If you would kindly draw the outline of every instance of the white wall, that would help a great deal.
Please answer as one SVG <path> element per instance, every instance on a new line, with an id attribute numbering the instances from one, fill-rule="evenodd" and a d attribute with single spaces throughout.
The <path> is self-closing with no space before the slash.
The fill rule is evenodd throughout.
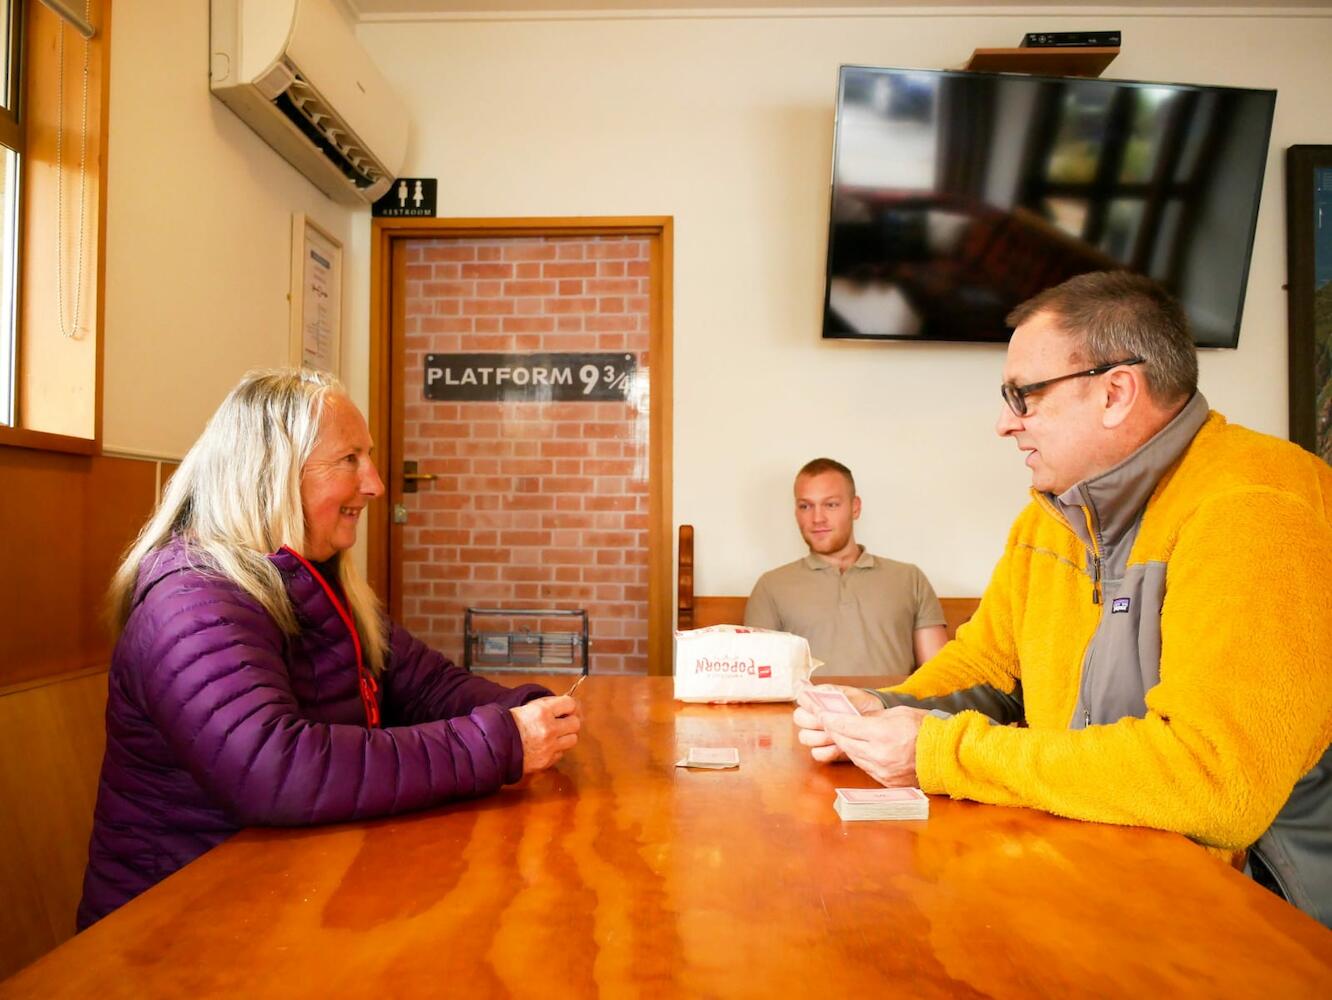
<path id="1" fill-rule="evenodd" d="M 1295 142 L 1329 142 L 1323 111 L 1332 20 L 1321 12 L 1162 16 L 1134 9 L 1087 19 L 954 11 L 943 13 L 460 20 L 364 23 L 360 37 L 407 100 L 416 126 L 405 173 L 440 177 L 441 216 L 666 214 L 675 217 L 675 521 L 695 523 L 701 543 L 700 590 L 743 593 L 760 570 L 800 552 L 787 501 L 791 470 L 814 453 L 832 453 L 855 468 L 867 506 L 859 536 L 874 549 L 922 564 L 942 593 L 978 593 L 1026 486 L 1015 450 L 992 436 L 1001 355 L 987 346 L 825 343 L 818 339 L 836 72 L 839 63 L 939 67 L 959 65 L 973 47 L 1011 45 L 1025 30 L 1121 26 L 1126 40 L 1111 76 L 1278 88 L 1277 117 L 1239 351 L 1205 353 L 1202 384 L 1211 401 L 1234 419 L 1279 435 L 1286 431 L 1282 149 Z M 344 374 L 362 404 L 367 392 L 369 214 L 333 204 L 207 92 L 208 4 L 117 0 L 113 8 L 108 193 L 104 439 L 109 450 L 179 457 L 243 369 L 287 358 L 290 213 L 305 211 L 345 242 L 347 269 Z"/>
<path id="2" fill-rule="evenodd" d="M 1287 431 L 1282 150 L 1291 143 L 1330 141 L 1324 97 L 1331 79 L 1332 21 L 1322 12 L 1164 16 L 1137 8 L 1088 18 L 964 11 L 883 14 L 465 19 L 362 22 L 359 36 L 409 104 L 415 130 L 404 174 L 440 178 L 440 216 L 671 215 L 675 220 L 675 521 L 695 523 L 701 545 L 698 588 L 705 593 L 745 593 L 760 570 L 800 554 L 788 493 L 793 470 L 815 454 L 830 453 L 855 469 L 866 505 L 858 537 L 874 550 L 921 564 L 942 594 L 978 594 L 999 551 L 1008 524 L 1025 499 L 1026 473 L 1012 444 L 993 436 L 1002 356 L 995 347 L 821 342 L 819 336 L 835 85 L 839 63 L 935 68 L 962 64 L 973 48 L 1014 45 L 1025 31 L 1122 27 L 1125 43 L 1109 77 L 1278 88 L 1280 93 L 1239 350 L 1204 354 L 1201 381 L 1211 403 L 1234 419 L 1275 435 Z M 368 282 L 365 229 L 358 222 L 349 276 L 355 289 Z"/>
<path id="3" fill-rule="evenodd" d="M 353 213 L 328 199 L 210 94 L 208 83 L 208 1 L 118 0 L 112 5 L 104 381 L 104 447 L 111 451 L 180 458 L 226 392 L 250 366 L 286 364 L 288 355 L 291 213 L 306 213 L 347 245 Z M 355 324 L 364 341 L 366 320 Z"/>

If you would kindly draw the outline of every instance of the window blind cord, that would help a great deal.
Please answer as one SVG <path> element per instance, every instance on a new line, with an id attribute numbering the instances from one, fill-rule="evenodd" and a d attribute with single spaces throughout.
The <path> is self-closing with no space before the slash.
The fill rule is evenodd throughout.
<path id="1" fill-rule="evenodd" d="M 65 287 L 64 262 L 65 252 L 63 195 L 64 191 L 63 159 L 64 111 L 64 39 L 67 25 L 62 24 L 59 31 L 58 56 L 58 82 L 56 140 L 56 179 L 57 201 L 56 240 L 56 270 L 57 316 L 61 334 L 67 339 L 77 339 L 81 310 L 85 259 L 86 213 L 86 158 L 88 135 L 89 60 L 90 42 L 85 38 L 82 74 L 82 111 L 79 168 L 79 205 L 76 266 L 73 282 L 73 310 L 68 327 L 65 320 Z M 91 0 L 85 0 L 85 18 L 90 17 Z"/>

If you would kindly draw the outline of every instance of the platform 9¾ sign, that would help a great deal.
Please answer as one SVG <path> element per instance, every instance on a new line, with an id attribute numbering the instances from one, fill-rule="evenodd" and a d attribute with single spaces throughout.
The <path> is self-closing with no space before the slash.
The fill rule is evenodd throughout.
<path id="1" fill-rule="evenodd" d="M 614 401 L 627 399 L 636 373 L 636 361 L 633 353 L 613 353 L 489 354 L 427 354 L 424 369 L 424 394 L 426 399 L 440 401 Z"/>

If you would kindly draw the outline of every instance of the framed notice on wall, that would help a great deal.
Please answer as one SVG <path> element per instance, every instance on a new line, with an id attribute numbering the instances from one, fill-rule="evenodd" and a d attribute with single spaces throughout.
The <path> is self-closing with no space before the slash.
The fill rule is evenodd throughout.
<path id="1" fill-rule="evenodd" d="M 319 369 L 340 377 L 339 356 L 341 318 L 342 244 L 303 214 L 295 213 L 292 222 L 290 361 L 294 365 Z"/>

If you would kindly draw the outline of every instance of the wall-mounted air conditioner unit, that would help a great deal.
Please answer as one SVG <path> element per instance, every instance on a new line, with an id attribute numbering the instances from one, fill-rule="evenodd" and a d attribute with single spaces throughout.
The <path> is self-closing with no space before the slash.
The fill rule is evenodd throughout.
<path id="1" fill-rule="evenodd" d="M 332 199 L 353 204 L 373 202 L 389 188 L 404 159 L 408 133 L 408 118 L 404 104 L 390 88 L 356 38 L 351 26 L 332 0 L 211 0 L 210 89 L 257 133 Z"/>

